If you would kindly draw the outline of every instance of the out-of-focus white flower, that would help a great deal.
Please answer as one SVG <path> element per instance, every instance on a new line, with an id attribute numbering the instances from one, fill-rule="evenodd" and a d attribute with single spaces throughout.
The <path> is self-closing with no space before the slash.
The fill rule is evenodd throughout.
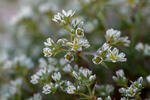
<path id="1" fill-rule="evenodd" d="M 39 75 L 38 77 L 35 73 L 32 77 L 31 75 L 31 80 L 29 81 L 33 84 L 37 84 L 38 83 Z"/>
<path id="2" fill-rule="evenodd" d="M 56 63 L 58 63 L 56 58 L 50 57 L 48 58 L 48 62 L 50 65 L 54 65 L 54 66 L 58 64 Z"/>
<path id="3" fill-rule="evenodd" d="M 54 84 L 52 83 L 48 84 L 47 84 L 43 86 L 43 90 L 42 93 L 47 94 L 51 93 L 52 92 L 51 89 L 52 89 Z"/>
<path id="4" fill-rule="evenodd" d="M 42 13 L 51 12 L 49 11 L 54 11 L 54 12 L 58 9 L 56 5 L 54 3 L 50 2 L 47 2 L 39 6 L 39 11 Z"/>
<path id="5" fill-rule="evenodd" d="M 13 62 L 8 60 L 9 61 L 6 61 L 3 67 L 5 69 L 10 69 L 12 66 Z"/>
<path id="6" fill-rule="evenodd" d="M 124 74 L 124 71 L 122 69 L 118 69 L 120 70 L 116 71 L 116 76 L 114 76 L 112 77 L 115 82 L 122 86 L 128 85 L 127 84 L 128 81 Z"/>
<path id="7" fill-rule="evenodd" d="M 112 100 L 110 96 L 108 96 L 107 95 L 106 100 Z"/>
<path id="8" fill-rule="evenodd" d="M 112 51 L 110 48 L 106 56 L 108 61 L 110 61 L 114 62 L 114 63 L 118 61 L 123 62 L 124 62 L 128 59 L 125 58 L 125 54 L 124 53 L 120 53 L 119 55 L 119 50 L 116 48 L 115 47 Z"/>
<path id="9" fill-rule="evenodd" d="M 69 85 L 66 89 L 67 93 L 70 94 L 74 94 L 76 90 L 76 87 L 73 85 Z"/>
<path id="10" fill-rule="evenodd" d="M 62 66 L 66 64 L 68 62 L 63 58 L 62 57 L 59 61 L 60 65 L 62 65 Z"/>
<path id="11" fill-rule="evenodd" d="M 97 100 L 104 100 L 100 97 L 98 97 Z"/>
<path id="12" fill-rule="evenodd" d="M 144 54 L 150 56 L 150 45 L 146 44 L 145 45 Z"/>
<path id="13" fill-rule="evenodd" d="M 140 51 L 144 50 L 144 46 L 143 43 L 139 42 L 141 43 L 138 43 L 135 47 L 136 50 Z"/>
<path id="14" fill-rule="evenodd" d="M 44 58 L 40 58 L 39 61 L 39 67 L 41 68 L 45 68 L 47 65 L 47 63 L 45 59 Z"/>
<path id="15" fill-rule="evenodd" d="M 149 83 L 150 83 L 150 76 L 149 74 L 146 78 Z"/>
<path id="16" fill-rule="evenodd" d="M 116 75 L 122 77 L 124 77 L 124 72 L 121 68 L 120 70 L 116 71 Z"/>
<path id="17" fill-rule="evenodd" d="M 72 65 L 69 64 L 65 65 L 65 67 L 63 69 L 64 72 L 71 72 L 72 67 L 70 66 Z"/>
<path id="18" fill-rule="evenodd" d="M 129 100 L 127 98 L 123 97 L 122 96 L 121 100 Z"/>
<path id="19" fill-rule="evenodd" d="M 56 72 L 52 75 L 52 79 L 56 81 L 60 81 L 61 77 L 61 76 L 60 72 Z"/>
<path id="20" fill-rule="evenodd" d="M 45 46 L 52 46 L 54 43 L 54 41 L 50 38 L 49 37 L 45 43 L 44 41 Z"/>
<path id="21" fill-rule="evenodd" d="M 150 56 L 150 45 L 146 44 L 144 46 L 144 44 L 140 42 L 141 43 L 138 43 L 135 47 L 136 50 L 142 52 L 144 55 L 149 56 Z"/>
<path id="22" fill-rule="evenodd" d="M 91 75 L 89 78 L 90 81 L 92 81 L 96 79 L 96 75 Z"/>
<path id="23" fill-rule="evenodd" d="M 22 78 L 17 78 L 16 80 L 12 80 L 10 83 L 12 84 L 10 85 L 16 86 L 20 86 L 21 85 L 23 81 Z"/>
<path id="24" fill-rule="evenodd" d="M 52 55 L 52 50 L 51 49 L 46 47 L 46 48 L 43 49 L 44 56 L 47 57 L 51 57 Z"/>
<path id="25" fill-rule="evenodd" d="M 41 93 L 37 93 L 33 95 L 34 96 L 26 100 L 42 100 L 42 96 L 39 94 Z"/>
<path id="26" fill-rule="evenodd" d="M 30 6 L 26 6 L 22 8 L 21 9 L 17 15 L 12 18 L 11 23 L 12 25 L 16 24 L 22 19 L 27 18 L 31 18 L 29 17 L 33 16 L 33 12 L 31 7 Z"/>

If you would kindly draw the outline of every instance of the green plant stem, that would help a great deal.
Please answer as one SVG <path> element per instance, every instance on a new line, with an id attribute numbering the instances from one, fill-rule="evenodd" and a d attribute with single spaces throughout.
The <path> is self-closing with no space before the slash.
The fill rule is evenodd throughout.
<path id="1" fill-rule="evenodd" d="M 91 98 L 93 95 L 89 85 L 87 85 L 87 87 Z"/>

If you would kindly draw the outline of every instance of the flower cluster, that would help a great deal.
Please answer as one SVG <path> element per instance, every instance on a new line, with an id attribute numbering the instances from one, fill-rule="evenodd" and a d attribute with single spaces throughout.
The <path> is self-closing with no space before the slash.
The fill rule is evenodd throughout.
<path id="1" fill-rule="evenodd" d="M 35 74 L 31 76 L 31 80 L 29 81 L 33 84 L 43 83 L 41 82 L 45 81 L 43 82 L 48 81 L 49 81 L 49 76 L 53 74 L 51 73 L 53 73 L 59 70 L 59 68 L 55 67 L 59 65 L 58 64 L 55 58 L 49 58 L 48 60 L 48 64 L 47 62 L 44 58 L 40 58 L 42 59 L 39 59 L 39 69 Z M 53 79 L 55 76 L 54 74 Z"/>
<path id="2" fill-rule="evenodd" d="M 59 13 L 53 16 L 55 17 L 52 19 L 53 21 L 58 23 L 61 24 L 65 25 L 66 24 L 70 24 L 68 22 L 72 16 L 73 16 L 75 12 L 74 12 L 71 10 L 68 11 L 62 10 L 62 13 Z"/>
<path id="3" fill-rule="evenodd" d="M 114 62 L 112 63 L 119 62 L 124 62 L 128 59 L 125 58 L 125 54 L 123 52 L 119 53 L 119 50 L 117 48 L 113 48 L 112 50 L 112 46 L 108 43 L 104 43 L 101 48 L 99 48 L 94 56 L 94 58 L 92 60 L 94 64 L 100 64 L 106 62 Z"/>
<path id="4" fill-rule="evenodd" d="M 140 42 L 141 43 L 138 43 L 135 47 L 136 50 L 142 53 L 147 56 L 150 56 L 150 45 L 146 44 L 144 46 L 144 44 Z"/>
<path id="5" fill-rule="evenodd" d="M 15 96 L 17 93 L 18 95 L 19 90 L 20 92 L 20 87 L 21 87 L 23 82 L 22 78 L 18 78 L 14 80 L 9 81 L 11 82 L 9 83 L 7 83 L 0 86 L 0 91 L 1 89 L 0 95 L 0 99 L 3 100 L 8 100 Z"/>
<path id="6" fill-rule="evenodd" d="M 143 87 L 142 86 L 143 78 L 141 77 L 139 78 L 138 79 L 138 80 L 134 82 L 131 82 L 133 83 L 129 86 L 131 87 L 124 88 L 120 88 L 119 90 L 120 94 L 121 92 L 123 96 L 128 97 L 135 97 L 135 96 L 140 94 L 140 92 Z"/>
<path id="7" fill-rule="evenodd" d="M 124 72 L 121 68 L 120 70 L 116 71 L 116 76 L 114 76 L 112 77 L 115 82 L 119 85 L 122 86 L 126 86 L 128 81 L 124 74 Z"/>
<path id="8" fill-rule="evenodd" d="M 4 69 L 17 69 L 19 67 L 30 69 L 33 68 L 34 64 L 33 64 L 32 60 L 24 55 L 20 55 L 20 56 L 15 57 L 11 60 L 6 60 L 6 61 L 3 66 Z"/>
<path id="9" fill-rule="evenodd" d="M 49 58 L 48 60 L 48 64 L 42 57 L 39 61 L 40 64 L 39 65 L 40 69 L 33 75 L 31 77 L 31 83 L 34 84 L 38 84 L 38 83 L 43 85 L 43 88 L 42 93 L 47 94 L 54 93 L 58 90 L 59 90 L 68 94 L 76 94 L 80 95 L 80 93 L 82 93 L 82 89 L 83 90 L 88 87 L 88 88 L 93 84 L 94 84 L 96 77 L 96 75 L 92 75 L 92 71 L 89 70 L 89 69 L 81 67 L 80 68 L 76 65 L 73 67 L 69 64 L 64 59 L 60 59 L 60 63 L 56 62 L 55 58 Z M 63 77 L 62 72 L 70 75 L 67 77 L 72 77 L 74 78 L 74 82 L 71 82 L 69 79 L 63 80 Z M 57 67 L 58 66 L 60 67 Z"/>
<path id="10" fill-rule="evenodd" d="M 90 71 L 90 70 L 86 68 L 80 67 L 80 69 L 75 70 L 72 72 L 72 76 L 80 83 L 78 84 L 91 85 L 96 78 L 96 75 L 92 75 L 92 71 Z"/>
<path id="11" fill-rule="evenodd" d="M 60 23 L 58 24 L 62 23 L 66 24 L 61 26 L 66 29 L 69 33 L 71 36 L 71 41 L 68 41 L 70 40 L 64 38 L 60 39 L 58 39 L 58 41 L 56 43 L 50 38 L 47 39 L 47 42 L 44 42 L 44 43 L 46 47 L 46 48 L 43 49 L 43 52 L 46 57 L 49 57 L 55 55 L 60 52 L 62 52 L 66 53 L 65 57 L 66 61 L 70 62 L 74 60 L 74 53 L 76 53 L 78 51 L 82 51 L 84 47 L 85 48 L 88 48 L 90 46 L 88 41 L 84 36 L 84 31 L 82 27 L 83 23 L 76 20 L 72 20 L 72 22 L 70 22 L 71 20 L 71 18 L 74 14 L 72 10 L 70 10 L 67 12 L 63 10 L 62 13 L 63 14 L 59 13 L 56 15 L 54 15 L 53 21 Z"/>

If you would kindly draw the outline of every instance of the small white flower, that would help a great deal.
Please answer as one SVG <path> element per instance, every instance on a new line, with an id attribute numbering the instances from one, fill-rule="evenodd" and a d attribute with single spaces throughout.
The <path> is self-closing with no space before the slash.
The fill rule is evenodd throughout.
<path id="1" fill-rule="evenodd" d="M 26 6 L 22 8 L 17 15 L 13 17 L 10 23 L 10 24 L 15 25 L 16 24 L 21 20 L 25 18 L 31 18 L 33 16 L 33 12 L 31 7 L 30 6 Z"/>
<path id="2" fill-rule="evenodd" d="M 68 11 L 62 10 L 62 14 L 66 17 L 72 17 L 73 16 L 75 12 L 74 12 L 71 10 Z"/>
<path id="3" fill-rule="evenodd" d="M 39 94 L 41 93 L 37 93 L 33 95 L 34 96 L 27 99 L 25 100 L 42 100 L 42 96 Z"/>
<path id="4" fill-rule="evenodd" d="M 36 74 L 37 76 L 41 76 L 46 73 L 46 68 L 43 68 L 39 70 Z"/>
<path id="5" fill-rule="evenodd" d="M 89 81 L 94 81 L 96 79 L 96 75 L 92 75 L 89 77 Z"/>
<path id="6" fill-rule="evenodd" d="M 45 57 L 49 57 L 52 56 L 52 50 L 51 49 L 46 47 L 46 48 L 43 49 L 43 52 Z"/>
<path id="7" fill-rule="evenodd" d="M 139 43 L 135 46 L 135 49 L 139 51 L 140 51 L 144 50 L 144 46 L 141 42 Z"/>
<path id="8" fill-rule="evenodd" d="M 94 58 L 92 60 L 94 64 L 101 64 L 103 62 L 103 58 L 99 56 L 95 55 L 97 56 L 94 56 Z"/>
<path id="9" fill-rule="evenodd" d="M 61 58 L 59 62 L 60 64 L 60 65 L 64 66 L 67 62 L 64 58 Z"/>
<path id="10" fill-rule="evenodd" d="M 53 83 L 49 83 L 51 84 L 47 84 L 43 86 L 43 90 L 42 93 L 47 94 L 51 93 L 52 91 L 51 90 L 53 86 Z"/>
<path id="11" fill-rule="evenodd" d="M 70 94 L 74 94 L 76 90 L 76 87 L 73 85 L 69 85 L 66 89 L 67 93 Z"/>
<path id="12" fill-rule="evenodd" d="M 98 97 L 97 100 L 104 100 L 100 97 Z"/>
<path id="13" fill-rule="evenodd" d="M 39 67 L 41 68 L 45 68 L 47 65 L 47 63 L 45 59 L 44 58 L 40 58 L 39 61 Z"/>
<path id="14" fill-rule="evenodd" d="M 60 81 L 61 77 L 61 76 L 60 72 L 55 73 L 57 72 L 55 72 L 52 76 L 52 79 L 56 81 Z"/>
<path id="15" fill-rule="evenodd" d="M 77 37 L 84 37 L 84 30 L 80 28 L 77 28 L 75 34 L 76 32 Z"/>
<path id="16" fill-rule="evenodd" d="M 121 37 L 119 38 L 119 42 L 121 42 L 125 45 L 124 46 L 128 47 L 131 42 L 130 39 L 129 41 L 127 36 L 125 37 Z"/>
<path id="17" fill-rule="evenodd" d="M 72 53 L 68 52 L 70 53 L 68 53 L 64 56 L 66 61 L 69 62 L 70 62 L 74 60 L 74 55 L 73 57 Z"/>
<path id="18" fill-rule="evenodd" d="M 118 61 L 123 62 L 124 62 L 128 59 L 125 58 L 125 54 L 124 53 L 120 53 L 119 55 L 119 50 L 116 48 L 115 48 L 111 51 L 109 48 L 108 54 L 106 56 L 108 61 L 110 61 L 114 62 L 114 63 Z"/>
<path id="19" fill-rule="evenodd" d="M 33 84 L 37 84 L 38 83 L 39 75 L 38 77 L 35 73 L 35 75 L 31 76 L 31 78 L 30 82 Z"/>
<path id="20" fill-rule="evenodd" d="M 144 54 L 148 56 L 150 56 L 150 46 L 147 44 L 145 44 Z"/>
<path id="21" fill-rule="evenodd" d="M 45 46 L 51 46 L 55 43 L 54 42 L 50 37 L 49 39 L 48 37 L 47 42 L 44 42 Z"/>
<path id="22" fill-rule="evenodd" d="M 116 71 L 116 75 L 122 77 L 124 77 L 124 72 L 121 68 L 120 70 Z"/>
<path id="23" fill-rule="evenodd" d="M 85 78 L 86 76 L 86 78 L 92 74 L 92 71 L 88 70 L 90 69 L 84 68 L 83 70 L 82 66 L 79 70 L 84 76 Z"/>
<path id="24" fill-rule="evenodd" d="M 149 83 L 150 83 L 150 76 L 149 74 L 146 78 Z"/>

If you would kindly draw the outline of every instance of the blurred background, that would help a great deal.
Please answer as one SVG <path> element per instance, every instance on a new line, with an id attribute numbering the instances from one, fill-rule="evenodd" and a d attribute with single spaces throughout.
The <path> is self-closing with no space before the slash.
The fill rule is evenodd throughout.
<path id="1" fill-rule="evenodd" d="M 136 50 L 135 49 L 136 44 L 140 42 L 150 45 L 150 0 L 0 0 L 0 100 L 24 100 L 31 96 L 35 93 L 41 91 L 40 87 L 36 88 L 30 84 L 30 76 L 36 71 L 39 64 L 38 62 L 41 57 L 43 57 L 42 49 L 44 46 L 43 42 L 44 42 L 46 38 L 50 37 L 56 40 L 62 37 L 68 37 L 66 30 L 62 29 L 59 25 L 51 21 L 53 15 L 62 10 L 62 9 L 67 10 L 71 9 L 76 12 L 75 18 L 78 18 L 84 21 L 85 34 L 90 43 L 91 47 L 86 51 L 95 51 L 103 44 L 105 40 L 104 36 L 107 29 L 112 28 L 116 29 L 121 31 L 123 36 L 128 36 L 131 41 L 130 47 L 126 48 L 122 47 L 118 47 L 121 51 L 125 52 L 128 61 L 124 63 L 114 63 L 116 64 L 109 63 L 106 65 L 110 68 L 108 69 L 100 65 L 95 65 L 91 62 L 92 57 L 86 57 L 84 62 L 83 58 L 78 63 L 82 66 L 87 66 L 85 61 L 90 61 L 88 66 L 98 77 L 97 81 L 101 84 L 113 84 L 116 88 L 112 96 L 112 97 L 116 97 L 116 100 L 121 97 L 120 96 L 117 91 L 118 88 L 113 81 L 112 77 L 117 69 L 124 69 L 126 75 L 128 79 L 132 80 L 136 80 L 139 76 L 143 76 L 144 78 L 150 74 L 150 55 L 144 55 Z M 13 95 L 18 95 L 18 91 L 14 93 L 9 93 L 8 90 L 10 90 L 9 86 L 11 87 L 11 80 L 19 79 L 26 80 L 26 81 L 21 87 L 20 91 L 25 94 L 18 99 Z M 150 98 L 150 85 L 145 80 L 144 84 L 144 88 L 142 91 L 141 96 L 143 99 Z M 56 98 L 57 94 L 54 96 L 44 96 L 45 100 L 51 100 L 45 98 L 50 98 L 55 100 L 59 100 L 59 98 L 66 100 L 70 97 L 62 98 L 63 96 Z M 20 69 L 17 62 L 20 62 L 20 66 L 25 69 Z M 60 58 L 57 55 L 56 58 Z"/>

